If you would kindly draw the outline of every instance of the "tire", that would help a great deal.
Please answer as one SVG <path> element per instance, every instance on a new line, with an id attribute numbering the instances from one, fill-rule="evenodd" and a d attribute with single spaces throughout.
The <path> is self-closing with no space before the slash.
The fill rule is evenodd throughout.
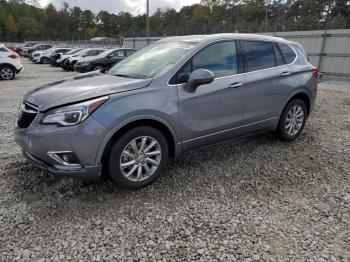
<path id="1" fill-rule="evenodd" d="M 3 80 L 11 80 L 15 78 L 16 74 L 16 73 L 15 69 L 11 66 L 7 65 L 2 65 L 4 66 L 0 66 L 0 79 Z"/>
<path id="2" fill-rule="evenodd" d="M 40 63 L 43 64 L 49 64 L 50 62 L 50 61 L 47 57 L 43 57 L 42 59 L 41 57 Z"/>
<path id="3" fill-rule="evenodd" d="M 307 108 L 305 104 L 302 100 L 298 99 L 294 99 L 287 104 L 281 115 L 278 127 L 278 133 L 282 141 L 292 141 L 299 137 L 303 130 L 305 125 L 308 113 Z"/>
<path id="4" fill-rule="evenodd" d="M 99 64 L 98 64 L 93 67 L 93 71 L 99 71 L 103 69 L 103 66 Z"/>
<path id="5" fill-rule="evenodd" d="M 161 132 L 154 128 L 147 126 L 139 127 L 130 130 L 120 137 L 112 146 L 108 159 L 108 169 L 110 177 L 114 183 L 121 187 L 131 189 L 135 189 L 143 187 L 151 183 L 160 175 L 168 160 L 168 152 L 169 152 L 167 140 Z M 147 152 L 154 155 L 145 156 Z M 138 151 L 135 155 L 135 145 Z M 142 143 L 144 144 L 142 152 L 140 149 L 142 149 Z M 132 140 L 137 143 L 133 145 Z"/>

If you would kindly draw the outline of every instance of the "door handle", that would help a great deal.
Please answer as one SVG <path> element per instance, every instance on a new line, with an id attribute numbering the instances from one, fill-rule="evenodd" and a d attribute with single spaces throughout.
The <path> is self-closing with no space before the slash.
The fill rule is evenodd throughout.
<path id="1" fill-rule="evenodd" d="M 243 84 L 240 82 L 236 82 L 238 83 L 234 83 L 230 85 L 229 84 L 229 88 L 237 88 L 242 86 Z"/>
<path id="2" fill-rule="evenodd" d="M 288 76 L 292 73 L 288 72 L 284 72 L 279 76 L 286 77 L 284 76 Z"/>

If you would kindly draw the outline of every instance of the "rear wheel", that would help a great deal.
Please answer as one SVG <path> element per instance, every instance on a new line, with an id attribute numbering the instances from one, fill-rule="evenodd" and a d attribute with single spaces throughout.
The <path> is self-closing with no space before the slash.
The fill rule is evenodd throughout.
<path id="1" fill-rule="evenodd" d="M 163 134 L 159 131 L 151 127 L 143 126 L 145 127 L 138 127 L 130 130 L 119 138 L 112 147 L 108 160 L 108 168 L 111 179 L 119 186 L 131 189 L 139 188 L 147 185 L 154 181 L 160 174 L 166 165 L 168 158 L 168 144 Z"/>
<path id="2" fill-rule="evenodd" d="M 287 105 L 282 113 L 279 124 L 278 128 L 278 132 L 282 140 L 287 141 L 292 141 L 299 137 L 302 132 L 304 128 L 307 117 L 308 112 L 305 104 L 302 100 L 298 99 L 294 99 Z"/>
<path id="3" fill-rule="evenodd" d="M 10 80 L 14 79 L 14 78 L 16 74 L 16 72 L 14 68 L 10 66 L 4 65 L 5 66 L 0 66 L 0 79 L 3 80 Z"/>

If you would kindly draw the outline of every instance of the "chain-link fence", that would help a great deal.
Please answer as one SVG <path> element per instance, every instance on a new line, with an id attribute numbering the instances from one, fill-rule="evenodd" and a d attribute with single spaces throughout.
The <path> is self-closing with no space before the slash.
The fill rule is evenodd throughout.
<path id="1" fill-rule="evenodd" d="M 325 31 L 321 30 L 315 31 L 303 31 L 283 32 L 267 33 L 267 35 L 273 35 L 281 37 L 301 43 L 309 57 L 311 63 L 319 68 L 324 75 L 343 76 L 350 77 L 350 29 L 343 29 L 341 30 L 329 30 Z M 140 49 L 161 39 L 161 37 L 138 37 L 134 38 L 111 39 L 96 41 L 87 40 L 47 41 L 42 41 L 56 46 L 83 47 L 83 48 L 94 47 L 108 48 L 127 47 L 136 49 Z"/>

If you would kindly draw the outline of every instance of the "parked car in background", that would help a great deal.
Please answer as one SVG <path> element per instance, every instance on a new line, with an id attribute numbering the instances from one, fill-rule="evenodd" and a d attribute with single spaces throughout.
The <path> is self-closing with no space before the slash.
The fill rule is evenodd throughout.
<path id="1" fill-rule="evenodd" d="M 83 48 L 77 48 L 65 54 L 60 56 L 61 57 L 57 59 L 56 62 L 59 66 L 63 66 L 63 65 L 66 60 L 74 55 L 77 55 L 85 49 Z"/>
<path id="2" fill-rule="evenodd" d="M 0 44 L 0 79 L 3 80 L 11 80 L 15 78 L 16 74 L 20 73 L 23 68 L 23 67 L 20 60 L 20 56 L 16 53 L 9 49 L 3 45 Z"/>
<path id="3" fill-rule="evenodd" d="M 32 46 L 39 44 L 36 42 L 29 42 L 25 43 L 22 47 L 19 48 L 19 52 L 20 56 L 25 56 L 25 55 L 27 52 L 29 48 L 34 47 Z"/>
<path id="4" fill-rule="evenodd" d="M 271 131 L 278 133 L 283 141 L 292 141 L 299 137 L 313 108 L 317 91 L 317 80 L 318 70 L 309 63 L 301 45 L 281 38 L 257 35 L 241 34 L 219 34 L 217 35 L 173 37 L 163 39 L 136 52 L 111 68 L 107 73 L 95 72 L 84 74 L 43 86 L 26 94 L 23 99 L 15 133 L 17 143 L 22 147 L 25 157 L 37 166 L 60 176 L 69 176 L 87 180 L 98 179 L 104 170 L 114 182 L 120 186 L 130 188 L 140 188 L 152 182 L 165 169 L 168 158 L 177 156 L 182 152 L 236 137 Z"/>
<path id="5" fill-rule="evenodd" d="M 24 56 L 28 57 L 31 61 L 32 57 L 33 56 L 31 56 L 33 52 L 38 51 L 46 50 L 53 47 L 51 46 L 53 45 L 47 44 L 38 44 L 36 45 L 35 45 L 29 48 L 24 54 Z"/>
<path id="6" fill-rule="evenodd" d="M 32 60 L 34 63 L 49 64 L 51 55 L 58 54 L 62 54 L 66 53 L 72 49 L 73 48 L 63 47 L 55 47 L 42 51 L 37 51 L 33 52 L 32 57 L 33 57 Z"/>
<path id="7" fill-rule="evenodd" d="M 51 55 L 50 58 L 50 62 L 51 66 L 60 66 L 60 62 L 66 58 L 73 55 L 82 50 L 81 48 L 76 48 L 64 53 L 56 53 Z"/>
<path id="8" fill-rule="evenodd" d="M 81 59 L 95 57 L 102 53 L 102 52 L 106 51 L 106 49 L 98 48 L 86 48 L 88 49 L 83 49 L 83 50 L 70 57 L 65 60 L 65 63 L 62 64 L 62 68 L 67 71 L 74 71 L 74 67 L 77 62 Z"/>
<path id="9" fill-rule="evenodd" d="M 108 70 L 115 64 L 121 61 L 128 56 L 135 52 L 135 50 L 133 49 L 119 48 L 115 49 L 107 50 L 106 51 L 102 53 L 95 57 L 89 57 L 83 58 L 78 61 L 74 67 L 75 71 L 82 73 L 101 70 L 101 69 Z"/>
<path id="10" fill-rule="evenodd" d="M 19 52 L 20 46 L 17 44 L 7 44 L 6 47 L 12 51 L 18 54 L 19 54 Z"/>

